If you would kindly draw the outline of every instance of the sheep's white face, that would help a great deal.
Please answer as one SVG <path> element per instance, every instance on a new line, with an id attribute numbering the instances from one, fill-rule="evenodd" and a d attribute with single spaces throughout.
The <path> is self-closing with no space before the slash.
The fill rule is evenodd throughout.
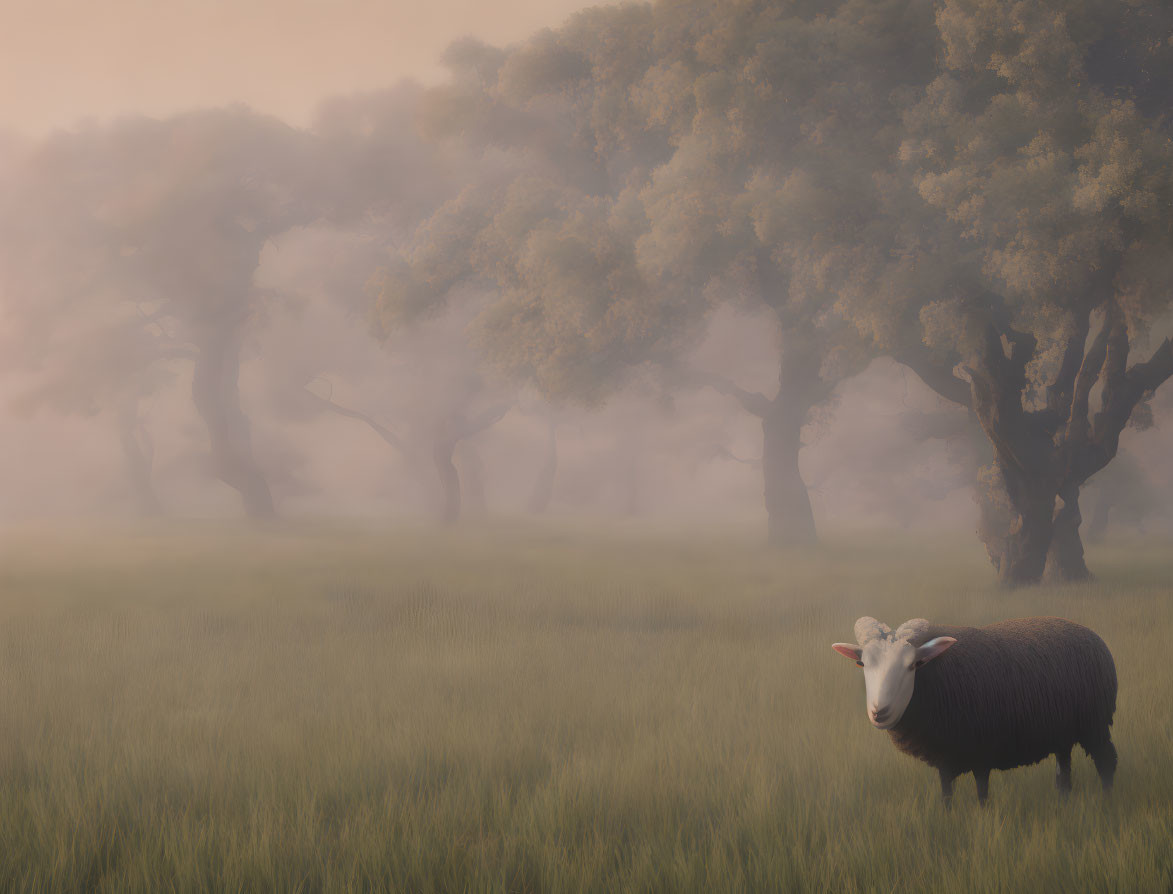
<path id="1" fill-rule="evenodd" d="M 888 634 L 871 639 L 863 645 L 836 643 L 832 648 L 854 661 L 863 668 L 866 694 L 866 707 L 869 720 L 877 728 L 887 730 L 899 723 L 913 695 L 916 670 L 946 650 L 957 641 L 952 637 L 938 637 L 916 648 L 908 640 Z"/>

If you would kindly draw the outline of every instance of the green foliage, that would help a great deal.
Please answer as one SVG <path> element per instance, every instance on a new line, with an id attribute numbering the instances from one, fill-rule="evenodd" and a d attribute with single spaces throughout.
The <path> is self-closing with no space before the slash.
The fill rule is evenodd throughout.
<path id="1" fill-rule="evenodd" d="M 747 547 L 741 532 L 687 536 L 646 530 L 617 537 L 571 527 L 457 535 L 351 528 L 231 530 L 194 525 L 70 535 L 9 531 L 3 545 L 5 584 L 0 602 L 0 706 L 6 729 L 0 745 L 0 887 L 12 891 L 302 890 L 519 891 L 1165 891 L 1173 881 L 1173 765 L 1163 718 L 1172 693 L 1169 674 L 1153 672 L 1169 629 L 1169 552 L 1158 543 L 1099 550 L 1097 584 L 1021 591 L 1012 601 L 991 586 L 979 555 L 951 544 L 856 540 L 782 556 Z M 866 722 L 859 670 L 829 650 L 863 613 L 894 623 L 916 615 L 975 625 L 1015 615 L 1062 614 L 1097 629 L 1114 652 L 1121 683 L 1115 734 L 1122 760 L 1114 796 L 1103 799 L 1090 761 L 1076 753 L 1073 796 L 1060 803 L 1049 764 L 993 775 L 990 805 L 979 811 L 971 781 L 960 781 L 953 811 L 941 809 L 935 773 L 900 753 Z"/>
<path id="2" fill-rule="evenodd" d="M 1169 303 L 1168 270 L 1159 268 L 1168 259 L 1173 223 L 1173 144 L 1161 118 L 1145 112 L 1133 97 L 1143 84 L 1106 83 L 1099 55 L 1107 35 L 1124 20 L 1162 9 L 1163 5 L 1137 2 L 1129 12 L 1116 5 L 1046 2 L 953 2 L 945 4 L 938 18 L 946 65 L 907 112 L 901 153 L 924 200 L 956 227 L 958 240 L 975 248 L 984 285 L 1008 301 L 1016 325 L 1044 339 L 1062 334 L 1064 317 L 1113 298 L 1123 309 L 1133 332 L 1143 332 Z M 1131 49 L 1143 54 L 1154 43 L 1146 38 Z"/>
<path id="3" fill-rule="evenodd" d="M 766 302 L 783 328 L 835 358 L 819 368 L 836 380 L 867 365 L 867 340 L 885 326 L 875 313 L 872 333 L 848 323 L 844 295 L 882 265 L 870 231 L 891 229 L 876 219 L 891 203 L 892 186 L 875 175 L 875 166 L 894 152 L 902 98 L 931 72 L 935 31 L 931 3 L 742 4 L 668 3 L 593 9 L 504 53 L 497 75 L 471 77 L 465 58 L 481 60 L 484 50 L 463 44 L 453 49 L 454 78 L 434 94 L 424 115 L 433 136 L 505 153 L 506 169 L 487 170 L 477 211 L 441 209 L 402 253 L 404 268 L 380 292 L 380 313 L 393 326 L 443 306 L 454 285 L 470 282 L 498 297 L 479 325 L 479 341 L 499 367 L 553 397 L 595 402 L 623 383 L 633 365 L 672 357 L 720 301 Z M 431 273 L 430 258 L 454 252 L 469 266 L 437 278 Z"/>

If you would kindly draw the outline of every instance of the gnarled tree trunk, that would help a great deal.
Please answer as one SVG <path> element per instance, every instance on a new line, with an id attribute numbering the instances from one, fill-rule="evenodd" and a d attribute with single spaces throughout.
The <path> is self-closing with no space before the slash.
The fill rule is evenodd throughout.
<path id="1" fill-rule="evenodd" d="M 1091 579 L 1091 574 L 1084 559 L 1084 548 L 1080 536 L 1081 515 L 1079 505 L 1079 486 L 1073 486 L 1064 490 L 1059 496 L 1059 507 L 1054 514 L 1053 531 L 1045 568 L 1045 579 L 1057 582 L 1071 582 Z"/>
<path id="2" fill-rule="evenodd" d="M 1010 521 L 1004 536 L 986 544 L 1003 584 L 1016 586 L 1041 580 L 1052 536 L 1054 508 L 1058 485 L 1052 447 L 1052 433 L 1045 418 L 1025 410 L 1022 403 L 1026 380 L 1026 365 L 1034 355 L 1036 339 L 1027 334 L 1013 332 L 1007 339 L 1009 354 L 1003 346 L 1003 334 L 991 326 L 987 328 L 983 345 L 970 370 L 974 409 L 981 425 L 994 448 L 995 462 L 1009 501 Z"/>
<path id="3" fill-rule="evenodd" d="M 458 411 L 443 419 L 437 426 L 433 442 L 432 456 L 442 490 L 441 522 L 445 525 L 454 525 L 460 520 L 462 509 L 462 491 L 461 478 L 454 459 L 458 445 L 463 441 L 490 427 L 504 417 L 511 407 L 512 403 L 501 403 L 487 408 L 468 417 L 463 411 Z M 470 470 L 474 476 L 480 471 L 479 466 Z M 480 461 L 473 452 L 472 459 L 474 465 Z M 466 468 L 466 477 L 470 469 Z"/>
<path id="4" fill-rule="evenodd" d="M 1011 526 L 1004 541 L 998 569 L 1000 582 L 1008 586 L 1018 586 L 1038 582 L 1042 578 L 1053 537 L 1054 496 L 1041 489 L 1027 501 L 1019 504 L 1017 516 Z"/>
<path id="5" fill-rule="evenodd" d="M 535 514 L 542 514 L 546 512 L 552 500 L 558 462 L 557 441 L 557 425 L 552 415 L 548 421 L 548 430 L 546 446 L 541 465 L 527 504 L 528 511 Z"/>
<path id="6" fill-rule="evenodd" d="M 802 447 L 801 434 L 809 409 L 803 401 L 784 402 L 781 394 L 771 404 L 769 411 L 762 419 L 763 437 L 762 466 L 765 504 L 767 512 L 767 539 L 770 546 L 782 547 L 817 543 L 816 526 L 808 491 L 799 469 L 799 453 Z"/>
<path id="7" fill-rule="evenodd" d="M 813 408 L 830 397 L 834 387 L 833 383 L 823 381 L 820 375 L 821 358 L 812 334 L 786 331 L 779 369 L 779 387 L 774 399 L 742 389 L 724 377 L 691 371 L 689 378 L 737 399 L 744 409 L 762 420 L 763 439 L 762 466 L 764 499 L 767 512 L 767 544 L 776 548 L 807 545 L 817 542 L 817 530 L 807 487 L 801 476 L 799 465 L 802 430 Z"/>
<path id="8" fill-rule="evenodd" d="M 466 513 L 483 516 L 487 511 L 487 500 L 485 486 L 484 464 L 479 453 L 471 440 L 465 440 L 460 443 L 457 452 L 458 469 L 462 480 L 463 501 Z"/>
<path id="9" fill-rule="evenodd" d="M 454 460 L 456 441 L 449 437 L 441 435 L 434 441 L 432 454 L 434 463 L 438 474 L 442 492 L 441 523 L 447 526 L 455 525 L 459 520 L 461 512 L 461 494 L 460 479 Z"/>
<path id="10" fill-rule="evenodd" d="M 1097 336 L 1088 344 L 1091 308 L 1087 307 L 1072 317 L 1061 362 L 1053 382 L 1047 387 L 1045 408 L 1025 410 L 1026 366 L 1035 357 L 1036 339 L 1003 323 L 989 322 L 970 371 L 973 407 L 991 444 L 1011 509 L 1011 521 L 1004 535 L 988 545 L 1003 583 L 1014 586 L 1035 583 L 1044 577 L 1062 581 L 1085 580 L 1090 576 L 1079 537 L 1080 515 L 1078 499 L 1081 486 L 1116 456 L 1120 434 L 1137 404 L 1173 374 L 1173 343 L 1166 339 L 1149 360 L 1128 367 L 1129 335 L 1123 313 L 1112 299 L 1103 302 L 1104 318 Z M 1097 381 L 1101 384 L 1101 407 L 1093 416 L 1088 399 Z"/>
<path id="11" fill-rule="evenodd" d="M 238 337 L 232 333 L 212 332 L 199 340 L 193 375 L 192 391 L 194 403 L 208 430 L 213 472 L 218 478 L 239 492 L 247 515 L 254 518 L 265 518 L 275 515 L 274 504 L 267 481 L 254 456 L 248 419 L 241 408 L 238 384 L 240 363 Z"/>
<path id="12" fill-rule="evenodd" d="M 137 398 L 127 399 L 119 408 L 118 415 L 119 438 L 126 466 L 126 470 L 138 512 L 142 517 L 153 517 L 161 514 L 162 508 L 154 489 L 152 480 L 153 446 L 150 438 L 139 418 L 139 402 Z"/>

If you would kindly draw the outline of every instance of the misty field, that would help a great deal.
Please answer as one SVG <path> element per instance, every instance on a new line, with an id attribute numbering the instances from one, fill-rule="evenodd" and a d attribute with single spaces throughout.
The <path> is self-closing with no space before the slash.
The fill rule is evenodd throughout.
<path id="1" fill-rule="evenodd" d="M 175 523 L 149 530 L 6 531 L 0 559 L 0 890 L 787 891 L 1168 890 L 1173 883 L 1173 674 L 1168 657 L 1173 620 L 1173 557 L 1162 543 L 1137 543 L 1092 551 L 1097 583 L 1061 589 L 997 590 L 979 549 L 970 543 L 833 537 L 820 550 L 770 555 L 745 531 L 684 535 L 647 528 L 615 534 L 571 526 L 438 534 L 424 530 L 302 525 L 265 529 Z M 952 813 L 942 810 L 935 772 L 903 756 L 866 723 L 858 669 L 829 650 L 864 612 L 895 623 L 915 615 L 968 624 L 1030 614 L 1062 614 L 1099 630 L 1116 655 L 1121 687 L 1115 735 L 1121 758 L 1115 795 L 1105 804 L 1087 756 L 1077 752 L 1074 796 L 1062 805 L 1052 785 L 1053 763 L 993 776 L 989 808 L 978 810 L 971 776 L 961 780 Z"/>

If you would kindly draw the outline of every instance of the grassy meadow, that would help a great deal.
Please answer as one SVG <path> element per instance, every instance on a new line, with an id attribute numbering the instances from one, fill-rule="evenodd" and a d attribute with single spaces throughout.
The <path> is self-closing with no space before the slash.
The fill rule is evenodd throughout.
<path id="1" fill-rule="evenodd" d="M 832 537 L 819 549 L 778 556 L 759 548 L 756 533 L 510 527 L 442 536 L 433 530 L 303 525 L 262 528 L 170 523 L 149 529 L 7 530 L 0 539 L 0 891 L 831 891 L 1167 891 L 1173 888 L 1173 553 L 1162 543 L 1118 545 L 1089 553 L 1098 581 L 1086 586 L 1002 592 L 975 543 Z M 1023 615 L 1062 614 L 1100 631 L 1116 657 L 1121 686 L 1115 734 L 1120 760 L 1115 795 L 1104 801 L 1089 758 L 1077 751 L 1074 794 L 1063 804 L 1053 788 L 1053 763 L 992 776 L 990 806 L 979 811 L 971 776 L 959 781 L 953 812 L 942 810 L 935 771 L 902 755 L 866 722 L 859 670 L 829 649 L 864 613 L 895 623 L 916 616 L 974 624 Z"/>

